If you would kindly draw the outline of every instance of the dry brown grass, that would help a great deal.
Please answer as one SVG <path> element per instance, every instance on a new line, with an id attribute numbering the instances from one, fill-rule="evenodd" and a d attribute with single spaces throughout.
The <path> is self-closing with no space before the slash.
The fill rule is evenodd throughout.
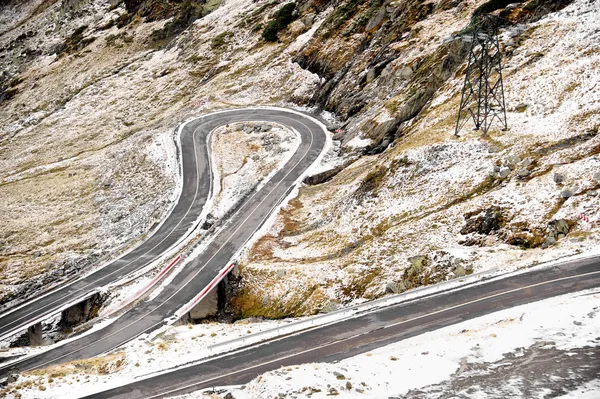
<path id="1" fill-rule="evenodd" d="M 112 354 L 106 356 L 87 359 L 77 360 L 67 363 L 57 365 L 42 369 L 35 370 L 25 373 L 27 375 L 45 377 L 54 379 L 64 377 L 71 374 L 94 374 L 101 375 L 110 374 L 120 369 L 125 364 L 126 356 L 122 351 L 118 353 Z"/>

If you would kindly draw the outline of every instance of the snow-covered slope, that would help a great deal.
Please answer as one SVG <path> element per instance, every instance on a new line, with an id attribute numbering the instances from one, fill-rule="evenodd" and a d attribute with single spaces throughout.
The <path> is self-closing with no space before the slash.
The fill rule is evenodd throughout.
<path id="1" fill-rule="evenodd" d="M 305 314 L 444 280 L 467 273 L 512 265 L 525 266 L 593 249 L 600 244 L 600 134 L 600 36 L 600 8 L 596 2 L 580 0 L 535 22 L 508 28 L 502 31 L 509 132 L 493 129 L 488 138 L 466 128 L 458 139 L 453 136 L 465 65 L 450 75 L 416 117 L 401 124 L 394 143 L 381 154 L 361 157 L 327 183 L 302 188 L 297 199 L 281 213 L 271 231 L 249 252 L 241 270 L 246 282 L 233 304 L 242 315 L 279 317 Z M 434 49 L 444 47 L 444 35 L 461 25 L 460 19 L 479 3 L 465 2 L 462 7 L 431 15 L 413 27 L 414 43 L 428 42 Z M 402 109 L 397 96 L 373 99 L 367 111 L 349 119 L 346 130 L 362 132 L 346 144 L 351 147 L 394 118 Z M 408 72 L 415 49 L 406 43 L 407 58 L 395 58 L 381 73 L 382 78 L 366 85 L 382 85 L 389 76 L 419 74 L 413 65 Z M 435 74 L 435 66 L 420 72 Z"/>
<path id="2" fill-rule="evenodd" d="M 529 0 L 496 12 L 513 22 L 501 32 L 510 131 L 492 130 L 487 138 L 466 129 L 458 139 L 453 134 L 465 65 L 466 45 L 446 39 L 467 27 L 480 6 L 498 6 L 504 2 L 479 0 L 297 1 L 290 26 L 280 28 L 275 43 L 262 40 L 264 29 L 281 17 L 282 2 L 233 0 L 203 2 L 74 0 L 9 2 L 0 7 L 2 21 L 11 21 L 0 35 L 1 97 L 0 118 L 0 260 L 0 303 L 34 294 L 47 285 L 115 257 L 145 236 L 170 209 L 178 178 L 173 132 L 177 124 L 192 114 L 233 106 L 274 104 L 326 111 L 338 142 L 327 160 L 331 170 L 299 190 L 298 197 L 278 214 L 274 227 L 248 251 L 241 265 L 241 277 L 228 310 L 238 317 L 305 315 L 495 267 L 522 266 L 588 250 L 598 245 L 600 169 L 599 7 L 595 0 Z"/>

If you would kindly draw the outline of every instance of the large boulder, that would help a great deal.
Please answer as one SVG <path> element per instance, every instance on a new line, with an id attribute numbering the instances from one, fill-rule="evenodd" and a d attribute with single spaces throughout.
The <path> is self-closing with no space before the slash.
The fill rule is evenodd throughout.
<path id="1" fill-rule="evenodd" d="M 467 213 L 465 216 L 466 221 L 465 225 L 460 231 L 461 234 L 480 233 L 478 234 L 488 235 L 499 230 L 506 222 L 501 209 L 496 206 L 492 206 L 485 209 Z"/>
<path id="2" fill-rule="evenodd" d="M 550 234 L 554 236 L 557 239 L 563 238 L 569 233 L 571 228 L 569 222 L 564 219 L 559 219 L 557 220 L 552 220 L 549 224 Z"/>

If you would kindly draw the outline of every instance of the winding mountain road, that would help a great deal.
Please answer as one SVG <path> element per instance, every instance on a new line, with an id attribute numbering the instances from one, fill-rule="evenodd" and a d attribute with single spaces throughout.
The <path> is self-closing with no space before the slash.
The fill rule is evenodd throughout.
<path id="1" fill-rule="evenodd" d="M 310 166 L 318 159 L 326 144 L 327 136 L 323 126 L 312 118 L 300 113 L 279 109 L 244 109 L 225 111 L 204 116 L 189 123 L 182 129 L 181 136 L 184 183 L 180 199 L 172 213 L 160 228 L 142 245 L 121 259 L 90 275 L 0 317 L 0 334 L 8 334 L 25 327 L 46 314 L 59 311 L 61 306 L 150 263 L 186 236 L 197 221 L 210 195 L 211 185 L 209 133 L 219 126 L 240 121 L 265 121 L 278 123 L 294 129 L 300 134 L 301 143 L 294 155 L 262 188 L 247 199 L 225 223 L 200 255 L 189 262 L 154 299 L 140 303 L 105 328 L 31 358 L 24 359 L 15 365 L 21 372 L 75 359 L 91 357 L 111 350 L 144 333 L 160 327 L 209 283 L 264 222 Z M 391 306 L 373 309 L 357 316 L 251 346 L 172 371 L 149 377 L 121 387 L 89 396 L 89 398 L 154 398 L 170 396 L 209 387 L 245 383 L 260 374 L 284 366 L 308 362 L 340 360 L 409 337 L 496 311 L 558 295 L 600 286 L 600 258 L 596 257 L 544 268 L 430 295 Z M 12 366 L 0 366 L 0 376 L 7 373 Z"/>
<path id="2" fill-rule="evenodd" d="M 181 139 L 183 170 L 183 189 L 176 207 L 163 224 L 144 244 L 122 258 L 80 280 L 52 292 L 0 317 L 0 334 L 5 336 L 31 325 L 37 320 L 60 311 L 64 305 L 88 296 L 90 292 L 119 279 L 131 272 L 144 267 L 160 256 L 189 232 L 196 222 L 209 196 L 211 188 L 210 147 L 207 142 L 211 131 L 222 125 L 238 122 L 255 121 L 278 123 L 293 129 L 300 135 L 300 143 L 296 151 L 284 166 L 258 191 L 253 194 L 227 219 L 201 254 L 185 265 L 168 286 L 163 289 L 154 299 L 140 303 L 107 327 L 31 358 L 0 368 L 0 376 L 5 375 L 13 366 L 23 371 L 46 366 L 51 364 L 95 356 L 117 347 L 142 334 L 158 328 L 180 308 L 194 298 L 219 272 L 255 233 L 292 189 L 303 174 L 319 158 L 325 147 L 327 140 L 326 128 L 312 117 L 290 110 L 270 108 L 250 108 L 223 111 L 203 116 L 187 124 L 181 131 Z"/>

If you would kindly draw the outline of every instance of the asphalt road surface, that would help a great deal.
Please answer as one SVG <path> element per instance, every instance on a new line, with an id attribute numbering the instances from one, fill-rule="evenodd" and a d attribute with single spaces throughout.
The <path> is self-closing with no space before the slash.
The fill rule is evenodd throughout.
<path id="1" fill-rule="evenodd" d="M 600 258 L 593 258 L 551 268 L 534 271 L 465 288 L 410 301 L 397 305 L 380 309 L 358 317 L 314 329 L 265 344 L 252 346 L 225 356 L 217 357 L 200 364 L 180 369 L 86 397 L 96 399 L 105 398 L 150 399 L 178 395 L 206 388 L 247 383 L 260 374 L 281 367 L 310 362 L 330 362 L 357 355 L 394 342 L 489 313 L 567 293 L 583 290 L 600 286 Z"/>
<path id="2" fill-rule="evenodd" d="M 211 188 L 210 169 L 205 130 L 201 129 L 202 121 L 197 121 L 186 126 L 181 135 L 181 142 L 184 180 L 179 200 L 172 212 L 158 230 L 141 245 L 121 258 L 91 274 L 70 284 L 59 288 L 44 296 L 33 298 L 24 305 L 0 315 L 0 337 L 6 337 L 31 325 L 37 319 L 57 313 L 65 305 L 74 301 L 86 299 L 100 288 L 146 266 L 160 256 L 172 246 L 193 226 L 200 214 L 207 200 Z"/>
<path id="3" fill-rule="evenodd" d="M 326 143 L 327 136 L 322 127 L 313 118 L 283 110 L 263 109 L 241 109 L 210 114 L 187 125 L 182 135 L 184 186 L 180 201 L 166 223 L 144 245 L 122 259 L 81 280 L 0 318 L 1 332 L 17 326 L 23 328 L 38 315 L 77 297 L 82 293 L 107 284 L 123 275 L 148 263 L 180 238 L 196 220 L 206 200 L 210 186 L 210 170 L 207 143 L 207 135 L 216 128 L 225 124 L 243 121 L 261 121 L 278 123 L 294 129 L 300 134 L 301 142 L 295 154 L 263 187 L 248 198 L 227 220 L 201 255 L 189 262 L 154 300 L 140 303 L 107 327 L 59 347 L 13 365 L 0 367 L 0 376 L 5 375 L 13 366 L 23 371 L 46 366 L 51 364 L 95 356 L 117 347 L 142 334 L 162 326 L 180 307 L 189 301 L 208 284 L 265 221 L 295 185 L 298 179 L 320 155 Z"/>

